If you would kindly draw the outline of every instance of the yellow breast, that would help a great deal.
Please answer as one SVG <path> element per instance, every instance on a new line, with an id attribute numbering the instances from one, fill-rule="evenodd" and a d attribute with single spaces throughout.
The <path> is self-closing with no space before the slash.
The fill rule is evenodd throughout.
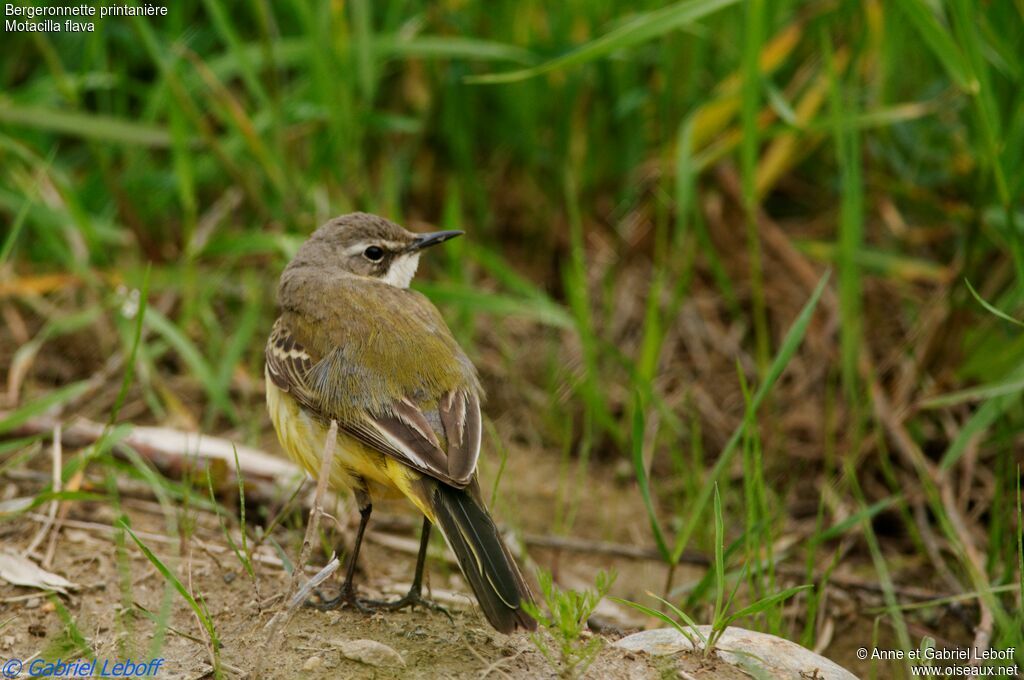
<path id="1" fill-rule="evenodd" d="M 367 447 L 342 432 L 338 434 L 329 483 L 335 490 L 350 489 L 360 486 L 360 479 L 364 480 L 372 497 L 376 498 L 406 495 L 419 505 L 410 488 L 410 483 L 419 477 L 419 473 L 386 456 Z M 290 457 L 315 478 L 319 475 L 328 428 L 302 408 L 290 395 L 277 387 L 267 374 L 266 379 L 266 393 L 268 410 L 280 443 Z"/>

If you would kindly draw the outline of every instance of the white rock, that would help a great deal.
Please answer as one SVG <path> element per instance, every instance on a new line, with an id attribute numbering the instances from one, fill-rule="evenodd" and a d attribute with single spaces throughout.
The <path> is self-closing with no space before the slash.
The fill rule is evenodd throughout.
<path id="1" fill-rule="evenodd" d="M 323 664 L 322 659 L 318 656 L 313 656 L 308 658 L 302 667 L 304 671 L 313 671 L 319 669 Z"/>
<path id="2" fill-rule="evenodd" d="M 336 638 L 330 641 L 331 645 L 339 649 L 342 655 L 349 659 L 377 667 L 384 666 L 405 665 L 404 660 L 400 654 L 392 648 L 379 642 L 367 639 L 347 640 Z"/>
<path id="3" fill-rule="evenodd" d="M 811 677 L 823 680 L 857 680 L 856 676 L 830 660 L 814 653 L 795 643 L 769 634 L 729 626 L 717 641 L 715 649 L 718 657 L 727 663 L 744 668 L 753 667 L 772 678 L 790 678 Z M 613 646 L 627 651 L 647 653 L 660 656 L 695 650 L 690 641 L 676 630 L 671 628 L 663 628 L 636 633 L 616 641 Z M 711 626 L 699 626 L 698 630 L 706 637 L 711 633 Z"/>

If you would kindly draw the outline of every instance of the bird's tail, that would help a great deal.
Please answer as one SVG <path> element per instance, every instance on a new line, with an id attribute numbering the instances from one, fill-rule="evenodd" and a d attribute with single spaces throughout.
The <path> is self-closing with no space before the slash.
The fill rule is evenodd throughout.
<path id="1" fill-rule="evenodd" d="M 537 624 L 522 608 L 522 603 L 532 601 L 530 590 L 483 503 L 476 479 L 465 489 L 458 489 L 432 479 L 422 479 L 420 489 L 426 503 L 432 511 L 434 524 L 440 529 L 457 558 L 462 571 L 469 583 L 486 618 L 495 629 L 507 634 L 518 628 L 534 630 Z"/>

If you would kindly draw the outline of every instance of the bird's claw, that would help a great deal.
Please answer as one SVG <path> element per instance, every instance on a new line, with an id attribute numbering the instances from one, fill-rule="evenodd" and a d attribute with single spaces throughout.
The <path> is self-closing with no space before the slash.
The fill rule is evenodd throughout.
<path id="1" fill-rule="evenodd" d="M 372 613 L 375 609 L 366 605 L 367 601 L 359 599 L 355 587 L 346 583 L 335 597 L 331 598 L 326 597 L 323 592 L 318 589 L 315 590 L 317 600 L 311 599 L 307 600 L 306 605 L 322 611 L 330 611 L 344 607 L 349 607 L 363 613 Z"/>
<path id="2" fill-rule="evenodd" d="M 326 597 L 318 588 L 315 592 L 319 601 L 311 599 L 306 604 L 322 611 L 329 611 L 344 607 L 348 607 L 365 614 L 369 614 L 379 611 L 394 611 L 408 608 L 412 610 L 418 607 L 444 614 L 450 621 L 454 621 L 449 611 L 444 607 L 423 597 L 419 589 L 413 589 L 400 599 L 392 601 L 365 599 L 359 598 L 354 587 L 345 584 L 337 596 L 330 598 Z"/>
<path id="3" fill-rule="evenodd" d="M 361 602 L 365 605 L 371 607 L 376 610 L 387 610 L 392 611 L 408 608 L 412 610 L 418 607 L 444 614 L 451 621 L 453 621 L 451 614 L 446 608 L 434 602 L 423 597 L 419 589 L 414 588 L 401 598 L 393 601 L 373 600 L 365 600 Z"/>

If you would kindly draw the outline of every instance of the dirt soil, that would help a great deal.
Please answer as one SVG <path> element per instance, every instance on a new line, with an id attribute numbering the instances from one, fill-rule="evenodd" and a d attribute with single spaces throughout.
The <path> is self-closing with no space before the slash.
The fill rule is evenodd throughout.
<path id="1" fill-rule="evenodd" d="M 124 494 L 121 507 L 137 535 L 206 607 L 221 643 L 221 661 L 227 677 L 268 678 L 320 678 L 555 677 L 556 673 L 526 634 L 505 636 L 490 629 L 470 599 L 467 587 L 437 541 L 432 547 L 428 581 L 431 596 L 449 609 L 451 616 L 423 610 L 364 614 L 348 610 L 325 612 L 300 606 L 282 630 L 268 640 L 266 628 L 290 582 L 276 549 L 264 543 L 257 552 L 254 580 L 231 551 L 216 514 L 197 509 L 166 508 L 143 494 Z M 166 661 L 156 677 L 196 679 L 214 676 L 207 636 L 191 608 L 129 537 L 119 548 L 113 527 L 117 519 L 109 503 L 76 502 L 36 551 L 41 556 L 54 543 L 49 569 L 80 586 L 59 600 L 22 587 L 0 583 L 0 659 L 36 657 L 78 659 L 84 641 L 99 659 L 151 659 L 155 647 Z M 365 597 L 396 597 L 404 591 L 413 572 L 417 518 L 399 503 L 376 507 L 356 578 Z M 514 517 L 523 533 L 549 534 L 558 496 L 559 461 L 512 450 L 494 515 Z M 621 520 L 644 517 L 638 494 L 625 493 L 613 470 L 592 468 L 584 502 L 580 505 L 573 534 L 595 540 L 645 544 L 642 522 Z M 523 555 L 528 573 L 538 564 L 553 569 L 565 587 L 585 588 L 599 569 L 615 569 L 619 575 L 612 594 L 642 601 L 646 590 L 665 581 L 665 571 L 655 562 L 536 548 Z M 699 658 L 656 659 L 620 651 L 607 644 L 585 676 L 605 678 L 675 677 L 676 662 L 697 678 L 747 677 L 721 662 Z M 41 529 L 45 507 L 0 525 L 1 545 L 18 553 L 25 549 Z M 645 621 L 630 610 L 606 601 L 597 614 L 606 642 L 643 627 Z M 388 645 L 402 660 L 376 667 L 347 657 L 342 650 L 353 640 L 369 640 Z M 292 561 L 297 557 L 305 517 L 297 512 L 272 535 Z M 0 489 L 5 500 L 37 494 L 47 456 L 36 456 L 40 469 Z M 348 537 L 355 513 L 344 503 L 335 510 Z M 177 526 L 192 525 L 177 555 L 178 538 L 168 535 Z M 487 489 L 498 464 L 491 462 L 482 467 Z M 324 563 L 324 555 L 315 551 L 309 571 Z M 333 578 L 323 588 L 330 593 L 338 586 Z M 163 633 L 154 621 L 161 618 L 169 624 Z M 273 439 L 267 439 L 266 450 L 276 451 Z M 97 478 L 92 485 L 100 491 L 105 483 Z"/>

